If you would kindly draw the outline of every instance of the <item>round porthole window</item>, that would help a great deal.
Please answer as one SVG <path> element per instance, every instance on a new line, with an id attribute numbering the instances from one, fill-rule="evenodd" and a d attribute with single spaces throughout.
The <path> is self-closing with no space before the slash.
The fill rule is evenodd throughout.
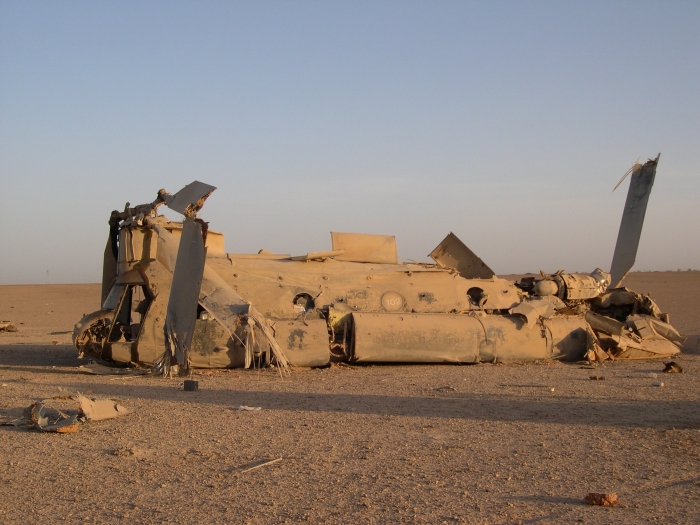
<path id="1" fill-rule="evenodd" d="M 486 303 L 488 299 L 488 295 L 484 293 L 484 289 L 477 287 L 473 287 L 466 291 L 471 303 L 477 306 L 481 307 Z"/>
<path id="2" fill-rule="evenodd" d="M 302 293 L 296 295 L 293 300 L 293 307 L 295 312 L 303 314 L 307 313 L 315 308 L 315 302 L 311 295 L 306 293 Z"/>

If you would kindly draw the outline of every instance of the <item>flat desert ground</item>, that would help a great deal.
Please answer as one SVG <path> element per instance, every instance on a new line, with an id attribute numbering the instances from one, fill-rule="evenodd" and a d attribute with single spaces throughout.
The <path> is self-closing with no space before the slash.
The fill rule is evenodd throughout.
<path id="1" fill-rule="evenodd" d="M 323 369 L 297 370 L 282 379 L 273 370 L 204 372 L 198 375 L 199 392 L 184 392 L 181 379 L 84 375 L 76 368 L 82 364 L 70 344 L 70 330 L 82 314 L 98 309 L 99 285 L 0 286 L 0 319 L 13 319 L 20 331 L 0 334 L 0 419 L 13 419 L 36 400 L 78 392 L 117 399 L 132 412 L 122 418 L 82 424 L 76 434 L 48 434 L 11 426 L 0 426 L 0 523 L 96 522 L 101 523 L 432 523 L 519 524 L 700 523 L 700 354 L 690 350 L 676 360 L 686 369 L 684 374 L 659 374 L 664 365 L 658 361 L 614 362 L 592 369 L 581 363 L 552 363 L 409 366 L 333 366 Z M 678 329 L 686 335 L 700 335 L 700 272 L 631 273 L 624 284 L 637 292 L 650 292 Z M 588 492 L 615 492 L 622 505 L 615 507 L 592 507 L 582 500 Z M 256 461 L 279 458 L 275 463 L 245 472 Z M 257 411 L 237 411 L 240 405 L 262 408 Z M 590 381 L 590 375 L 605 376 L 603 381 Z M 665 387 L 651 386 L 658 379 Z"/>

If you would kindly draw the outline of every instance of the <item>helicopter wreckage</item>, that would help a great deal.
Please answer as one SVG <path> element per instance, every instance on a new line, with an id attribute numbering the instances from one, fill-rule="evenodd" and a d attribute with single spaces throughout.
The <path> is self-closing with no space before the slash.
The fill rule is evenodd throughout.
<path id="1" fill-rule="evenodd" d="M 621 282 L 634 263 L 647 204 L 660 157 L 631 167 L 631 179 L 610 273 L 597 269 L 589 274 L 559 272 L 511 281 L 500 278 L 451 232 L 430 254 L 435 263 L 398 263 L 395 237 L 332 232 L 332 250 L 295 256 L 261 251 L 256 254 L 225 253 L 223 236 L 196 216 L 215 187 L 195 181 L 174 195 L 161 190 L 154 202 L 111 212 L 110 233 L 104 256 L 101 309 L 84 317 L 74 326 L 73 341 L 80 354 L 124 365 L 153 366 L 162 374 L 185 373 L 191 368 L 244 368 L 273 365 L 284 369 L 291 366 L 319 367 L 335 360 L 357 363 L 469 363 L 505 361 L 642 359 L 665 358 L 678 353 L 684 340 L 651 298 L 621 287 Z M 173 222 L 156 212 L 161 204 L 184 215 L 183 222 Z"/>

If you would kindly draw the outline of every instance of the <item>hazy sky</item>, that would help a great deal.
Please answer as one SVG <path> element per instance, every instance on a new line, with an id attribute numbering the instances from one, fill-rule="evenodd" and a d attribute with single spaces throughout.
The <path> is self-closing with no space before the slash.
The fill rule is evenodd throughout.
<path id="1" fill-rule="evenodd" d="M 51 282 L 99 282 L 110 210 L 152 201 L 161 186 L 174 192 L 195 178 L 219 187 L 202 209 L 202 217 L 225 235 L 228 252 L 255 252 L 261 248 L 296 255 L 330 248 L 330 231 L 395 234 L 402 258 L 422 260 L 451 230 L 499 273 L 609 268 L 627 188 L 611 189 L 632 163 L 662 153 L 635 269 L 645 270 L 700 268 L 700 2 L 690 2 L 437 2 L 304 2 L 122 2 L 3 1 L 0 7 L 0 284 L 44 282 L 49 269 Z"/>

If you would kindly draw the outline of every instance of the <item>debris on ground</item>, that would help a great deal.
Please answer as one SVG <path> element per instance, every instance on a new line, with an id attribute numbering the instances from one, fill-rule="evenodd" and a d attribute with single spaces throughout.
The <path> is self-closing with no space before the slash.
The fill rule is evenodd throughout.
<path id="1" fill-rule="evenodd" d="M 130 413 L 128 409 L 120 405 L 111 399 L 99 399 L 101 400 L 91 399 L 82 395 L 78 395 L 73 398 L 79 402 L 81 411 L 87 421 L 98 421 L 118 417 Z"/>
<path id="2" fill-rule="evenodd" d="M 270 465 L 278 462 L 282 460 L 282 458 L 275 458 L 273 459 L 265 459 L 244 465 L 240 468 L 239 472 L 242 473 L 248 472 L 257 469 L 261 467 Z"/>
<path id="3" fill-rule="evenodd" d="M 592 492 L 587 495 L 584 499 L 589 505 L 608 506 L 615 506 L 620 504 L 616 493 L 598 493 Z"/>
<path id="4" fill-rule="evenodd" d="M 665 386 L 663 382 L 658 381 L 654 381 L 653 383 L 652 381 L 652 386 L 659 387 L 663 387 Z"/>
<path id="5" fill-rule="evenodd" d="M 69 415 L 55 408 L 46 406 L 43 402 L 36 402 L 27 409 L 27 421 L 28 425 L 32 425 L 39 430 L 43 432 L 68 433 L 74 433 L 78 431 L 77 414 Z"/>
<path id="6" fill-rule="evenodd" d="M 33 403 L 26 409 L 25 418 L 3 423 L 15 426 L 26 426 L 35 428 L 43 432 L 64 433 L 75 433 L 79 430 L 78 422 L 99 421 L 118 417 L 131 412 L 111 399 L 93 399 L 79 393 L 73 396 L 57 396 Z"/>
<path id="7" fill-rule="evenodd" d="M 258 411 L 262 409 L 262 407 L 254 407 L 242 405 L 235 410 L 240 411 Z"/>
<path id="8" fill-rule="evenodd" d="M 589 377 L 590 380 L 601 381 L 601 380 L 605 380 L 605 376 L 593 375 Z"/>
<path id="9" fill-rule="evenodd" d="M 11 322 L 13 321 L 0 321 L 0 332 L 17 332 L 18 330 L 16 326 Z"/>
<path id="10" fill-rule="evenodd" d="M 668 373 L 683 373 L 683 369 L 681 365 L 680 365 L 674 361 L 670 361 L 672 362 L 664 363 L 665 367 L 663 371 L 661 372 Z"/>
<path id="11" fill-rule="evenodd" d="M 80 372 L 93 375 L 111 375 L 130 376 L 147 375 L 151 373 L 151 369 L 135 368 L 127 368 L 109 367 L 92 361 L 91 363 L 77 367 Z"/>
<path id="12" fill-rule="evenodd" d="M 447 386 L 443 386 L 432 389 L 435 391 L 442 392 L 453 391 L 457 391 L 457 389 L 456 388 L 452 386 L 446 385 Z"/>
<path id="13" fill-rule="evenodd" d="M 198 381 L 196 380 L 185 380 L 183 386 L 184 391 L 198 391 Z"/>

